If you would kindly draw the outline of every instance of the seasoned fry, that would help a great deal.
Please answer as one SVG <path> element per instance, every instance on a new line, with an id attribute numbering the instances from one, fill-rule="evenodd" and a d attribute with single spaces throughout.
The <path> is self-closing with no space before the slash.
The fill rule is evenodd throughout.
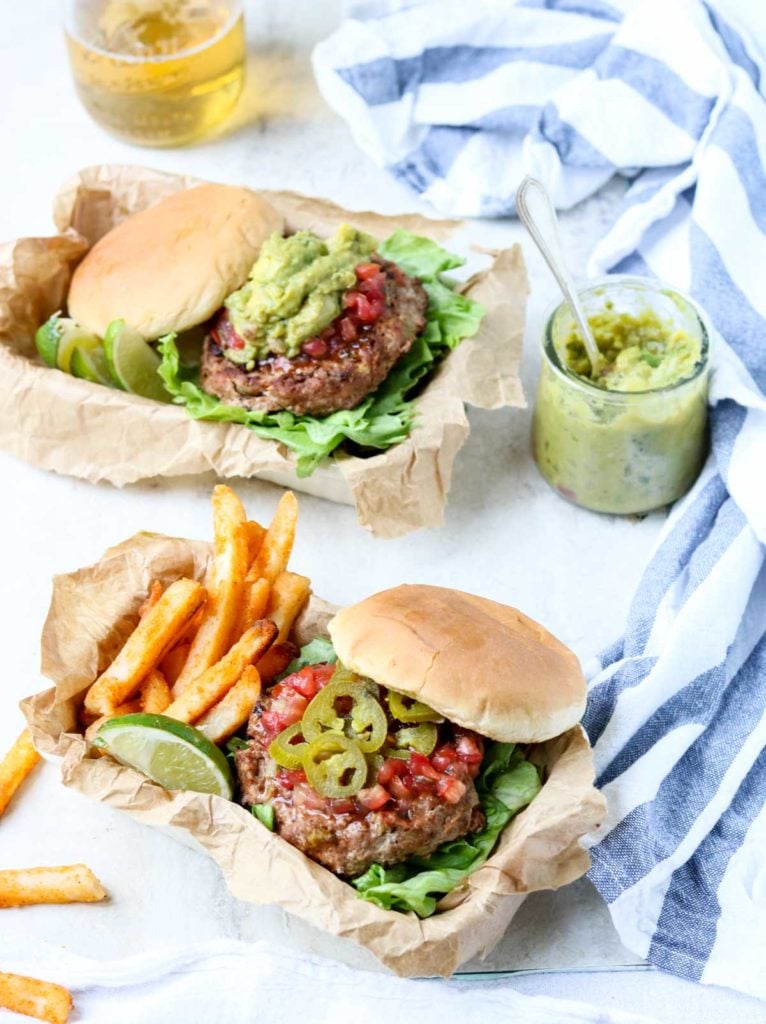
<path id="1" fill-rule="evenodd" d="M 253 582 L 263 577 L 273 583 L 282 572 L 286 569 L 293 546 L 298 514 L 297 500 L 292 491 L 286 491 L 280 500 L 259 552 L 247 575 L 248 581 Z"/>
<path id="2" fill-rule="evenodd" d="M 269 681 L 282 673 L 297 655 L 298 649 L 294 644 L 287 642 L 283 643 L 275 643 L 258 664 L 258 670 L 263 681 Z"/>
<path id="3" fill-rule="evenodd" d="M 170 704 L 172 699 L 170 689 L 160 669 L 154 669 L 141 686 L 140 695 L 141 710 L 147 713 L 162 714 Z"/>
<path id="4" fill-rule="evenodd" d="M 269 620 L 261 620 L 253 625 L 219 662 L 210 667 L 187 686 L 165 711 L 167 716 L 186 722 L 194 722 L 203 715 L 230 690 L 241 676 L 247 666 L 257 661 L 271 645 L 276 637 L 277 627 Z"/>
<path id="5" fill-rule="evenodd" d="M 282 572 L 272 587 L 266 615 L 276 626 L 278 630 L 277 645 L 285 642 L 289 636 L 295 619 L 308 598 L 310 591 L 310 582 L 308 578 L 289 572 Z M 270 680 L 285 668 L 273 647 L 257 665 L 259 672 L 263 680 Z"/>
<path id="6" fill-rule="evenodd" d="M 8 804 L 23 781 L 31 772 L 40 759 L 40 755 L 35 750 L 29 730 L 24 730 L 18 738 L 0 763 L 0 817 L 3 814 Z"/>
<path id="7" fill-rule="evenodd" d="M 92 720 L 88 725 L 85 732 L 85 737 L 88 743 L 92 743 L 95 736 L 104 722 L 113 717 L 121 717 L 125 715 L 138 713 L 143 710 L 141 700 L 135 699 L 124 703 L 114 710 L 111 714 L 100 716 Z"/>
<path id="8" fill-rule="evenodd" d="M 163 659 L 159 667 L 168 684 L 172 687 L 178 678 L 182 670 L 188 656 L 190 645 L 182 643 L 173 648 Z"/>
<path id="9" fill-rule="evenodd" d="M 147 598 L 139 608 L 139 618 L 143 618 L 148 611 L 157 604 L 163 592 L 163 587 L 159 580 L 154 580 L 151 584 Z"/>
<path id="10" fill-rule="evenodd" d="M 217 744 L 222 743 L 235 733 L 248 719 L 260 695 L 261 689 L 260 675 L 253 665 L 246 667 L 241 677 L 223 699 L 194 724 L 208 739 Z"/>
<path id="11" fill-rule="evenodd" d="M 203 620 L 192 641 L 186 662 L 174 686 L 174 696 L 178 696 L 202 673 L 221 658 L 235 638 L 234 634 L 239 620 L 239 613 L 248 561 L 248 541 L 247 520 L 241 501 L 229 487 L 219 484 L 213 490 L 214 560 L 210 574 L 209 603 Z"/>
<path id="12" fill-rule="evenodd" d="M 175 642 L 205 598 L 205 590 L 197 581 L 181 579 L 169 586 L 157 603 L 147 612 L 127 641 L 114 661 L 91 687 L 85 698 L 86 711 L 100 715 L 113 713 L 114 709 L 133 696 L 142 682 Z"/>
<path id="13" fill-rule="evenodd" d="M 262 577 L 254 582 L 246 582 L 242 598 L 237 631 L 240 637 L 253 623 L 266 616 L 271 586 L 269 581 Z"/>
<path id="14" fill-rule="evenodd" d="M 259 523 L 249 519 L 246 524 L 246 529 L 248 540 L 248 567 L 254 562 L 260 550 L 266 534 L 265 528 Z"/>
<path id="15" fill-rule="evenodd" d="M 17 907 L 29 905 L 98 902 L 106 898 L 107 893 L 92 871 L 84 864 L 12 870 L 0 870 L 0 908 Z"/>
<path id="16" fill-rule="evenodd" d="M 0 973 L 0 1008 L 39 1019 L 50 1024 L 66 1024 L 73 1004 L 70 992 L 62 986 L 32 978 L 14 974 Z"/>

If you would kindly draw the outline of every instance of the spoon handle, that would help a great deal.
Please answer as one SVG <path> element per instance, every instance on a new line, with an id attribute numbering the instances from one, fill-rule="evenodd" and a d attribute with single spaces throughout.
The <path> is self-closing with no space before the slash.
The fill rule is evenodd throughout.
<path id="1" fill-rule="evenodd" d="M 570 307 L 587 352 L 594 373 L 600 365 L 602 358 L 579 298 L 575 285 L 568 272 L 560 240 L 557 216 L 549 196 L 543 185 L 535 178 L 526 175 L 519 186 L 516 195 L 516 207 L 517 213 L 545 260 L 558 283 Z"/>

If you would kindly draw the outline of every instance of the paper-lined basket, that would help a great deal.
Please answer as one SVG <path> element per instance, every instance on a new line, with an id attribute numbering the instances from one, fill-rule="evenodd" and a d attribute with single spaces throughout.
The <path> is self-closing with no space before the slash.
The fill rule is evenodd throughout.
<path id="1" fill-rule="evenodd" d="M 188 792 L 167 792 L 138 773 L 90 751 L 77 729 L 77 713 L 86 689 L 113 658 L 136 624 L 139 608 L 153 579 L 166 585 L 183 575 L 202 580 L 211 549 L 206 544 L 143 533 L 107 552 L 96 565 L 55 578 L 51 605 L 42 636 L 42 671 L 55 685 L 21 704 L 36 745 L 43 753 L 61 756 L 63 784 L 91 798 L 126 812 L 136 819 L 196 842 L 216 861 L 233 896 L 254 904 L 275 903 L 316 926 L 368 948 L 388 969 L 405 976 L 449 975 L 472 956 L 486 954 L 501 938 L 528 892 L 558 888 L 585 873 L 590 861 L 579 840 L 603 819 L 604 801 L 594 788 L 590 747 L 580 727 L 532 749 L 532 758 L 544 769 L 544 785 L 535 800 L 508 825 L 491 859 L 440 903 L 438 913 L 427 919 L 382 909 L 357 897 L 354 889 L 262 826 L 245 808 L 221 798 Z M 296 624 L 293 638 L 299 644 L 324 633 L 333 609 L 314 596 Z"/>
<path id="2" fill-rule="evenodd" d="M 257 477 L 335 501 L 354 505 L 360 522 L 377 536 L 392 537 L 442 522 L 455 457 L 470 432 L 464 402 L 488 409 L 524 405 L 519 372 L 527 288 L 523 259 L 518 246 L 495 254 L 490 267 L 467 282 L 464 290 L 488 310 L 477 336 L 465 341 L 440 364 L 418 399 L 418 418 L 409 438 L 385 452 L 365 459 L 345 454 L 327 460 L 309 477 L 300 480 L 295 473 L 296 456 L 282 444 L 260 438 L 244 426 L 191 420 L 182 408 L 155 402 L 80 380 L 42 365 L 34 350 L 34 330 L 55 311 L 64 307 L 72 272 L 92 244 L 128 215 L 151 206 L 165 196 L 199 183 L 196 179 L 133 167 L 99 166 L 83 170 L 65 185 L 55 200 L 54 219 L 60 234 L 53 238 L 23 239 L 0 247 L 0 369 L 4 385 L 0 399 L 0 446 L 36 466 L 95 482 L 106 481 L 121 486 L 143 479 L 213 471 L 220 477 Z M 460 226 L 458 222 L 431 220 L 413 215 L 393 217 L 347 211 L 327 201 L 287 192 L 264 192 L 265 197 L 284 215 L 289 230 L 310 229 L 326 236 L 345 220 L 381 238 L 401 227 L 442 241 Z"/>

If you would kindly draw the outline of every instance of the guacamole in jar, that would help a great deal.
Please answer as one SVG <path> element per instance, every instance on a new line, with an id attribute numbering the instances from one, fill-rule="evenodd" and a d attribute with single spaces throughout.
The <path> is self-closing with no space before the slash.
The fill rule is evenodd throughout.
<path id="1" fill-rule="evenodd" d="M 323 240 L 310 231 L 300 231 L 286 237 L 274 233 L 264 244 L 245 285 L 226 299 L 225 304 L 236 332 L 244 342 L 243 347 L 226 349 L 225 356 L 234 362 L 248 366 L 273 354 L 291 358 L 298 354 L 304 341 L 316 336 L 341 313 L 343 294 L 356 284 L 355 267 L 368 261 L 377 244 L 376 239 L 344 223 L 329 239 Z"/>
<path id="2" fill-rule="evenodd" d="M 604 359 L 595 376 L 567 305 L 559 306 L 547 325 L 533 424 L 533 450 L 540 472 L 561 495 L 585 508 L 616 514 L 641 514 L 663 506 L 681 496 L 696 479 L 706 454 L 708 355 L 707 331 L 694 306 L 679 294 L 641 278 L 615 277 L 593 286 L 581 295 L 592 331 Z"/>

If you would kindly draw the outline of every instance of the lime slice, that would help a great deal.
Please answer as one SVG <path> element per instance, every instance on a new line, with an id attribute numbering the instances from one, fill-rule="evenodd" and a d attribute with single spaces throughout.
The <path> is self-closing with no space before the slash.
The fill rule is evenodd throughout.
<path id="1" fill-rule="evenodd" d="M 60 315 L 57 311 L 46 322 L 39 327 L 35 335 L 35 341 L 38 352 L 47 366 L 57 368 L 57 357 L 61 332 L 60 327 Z"/>
<path id="2" fill-rule="evenodd" d="M 84 329 L 68 318 L 60 318 L 58 322 L 59 330 L 59 341 L 57 355 L 57 362 L 58 368 L 65 372 L 71 372 L 71 361 L 74 350 L 79 347 L 88 352 L 101 347 L 101 339 L 95 334 Z"/>
<path id="3" fill-rule="evenodd" d="M 231 800 L 233 794 L 232 775 L 225 755 L 196 728 L 162 715 L 137 713 L 110 719 L 101 726 L 93 742 L 95 746 L 105 751 L 122 764 L 137 769 L 165 788 L 171 790 L 188 790 L 219 795 Z"/>
<path id="4" fill-rule="evenodd" d="M 114 320 L 109 324 L 104 340 L 103 347 L 109 372 L 116 385 L 123 390 L 148 398 L 163 402 L 171 402 L 171 397 L 165 389 L 157 372 L 160 362 L 160 358 L 138 331 L 125 324 L 124 320 Z"/>
<path id="5" fill-rule="evenodd" d="M 96 348 L 89 352 L 85 348 L 75 347 L 72 353 L 70 369 L 73 376 L 109 387 L 113 386 L 102 348 Z"/>

